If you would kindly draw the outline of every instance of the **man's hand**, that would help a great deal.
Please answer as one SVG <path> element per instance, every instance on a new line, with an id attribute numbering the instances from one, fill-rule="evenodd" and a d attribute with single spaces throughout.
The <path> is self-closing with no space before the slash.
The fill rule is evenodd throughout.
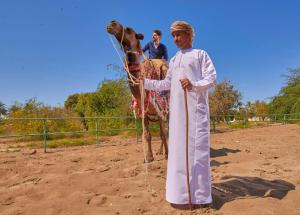
<path id="1" fill-rule="evenodd" d="M 181 79 L 180 81 L 183 89 L 188 89 L 186 90 L 191 91 L 193 86 L 189 80 L 190 79 Z"/>

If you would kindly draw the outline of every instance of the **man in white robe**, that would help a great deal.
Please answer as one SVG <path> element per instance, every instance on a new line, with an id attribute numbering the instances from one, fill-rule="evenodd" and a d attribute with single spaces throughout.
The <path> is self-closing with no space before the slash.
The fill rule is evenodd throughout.
<path id="1" fill-rule="evenodd" d="M 189 196 L 187 186 L 187 177 L 185 151 L 186 139 L 186 119 L 184 101 L 184 89 L 188 90 L 187 94 L 188 106 L 188 120 L 189 124 L 188 137 L 189 177 L 192 204 L 199 204 L 204 205 L 212 202 L 211 191 L 210 158 L 210 122 L 208 98 L 208 89 L 214 86 L 216 81 L 216 72 L 212 62 L 208 55 L 205 51 L 198 49 L 193 49 L 192 44 L 194 36 L 194 32 L 191 25 L 182 21 L 175 21 L 171 27 L 171 33 L 174 39 L 174 42 L 180 50 L 176 54 L 170 61 L 169 68 L 166 78 L 160 81 L 154 80 L 144 79 L 144 89 L 161 91 L 166 90 L 170 90 L 170 110 L 169 133 L 169 150 L 167 171 L 166 192 L 166 200 L 171 203 L 176 204 L 189 204 Z"/>

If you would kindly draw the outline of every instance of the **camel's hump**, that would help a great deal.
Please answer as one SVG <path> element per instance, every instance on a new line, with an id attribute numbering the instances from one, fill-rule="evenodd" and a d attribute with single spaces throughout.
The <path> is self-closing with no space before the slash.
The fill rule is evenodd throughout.
<path id="1" fill-rule="evenodd" d="M 149 63 L 150 60 L 151 63 L 156 69 L 161 70 L 161 69 L 164 70 L 168 68 L 168 62 L 162 59 L 147 59 L 143 61 L 142 64 Z"/>

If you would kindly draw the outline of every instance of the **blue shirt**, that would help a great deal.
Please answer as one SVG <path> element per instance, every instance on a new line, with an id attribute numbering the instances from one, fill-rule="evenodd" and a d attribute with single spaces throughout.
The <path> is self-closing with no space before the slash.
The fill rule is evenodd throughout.
<path id="1" fill-rule="evenodd" d="M 156 49 L 152 40 L 151 42 L 147 43 L 143 49 L 142 48 L 143 52 L 147 52 L 145 51 L 149 50 L 149 58 L 152 59 L 166 59 L 164 60 L 168 61 L 168 55 L 166 46 L 164 44 L 160 43 Z"/>

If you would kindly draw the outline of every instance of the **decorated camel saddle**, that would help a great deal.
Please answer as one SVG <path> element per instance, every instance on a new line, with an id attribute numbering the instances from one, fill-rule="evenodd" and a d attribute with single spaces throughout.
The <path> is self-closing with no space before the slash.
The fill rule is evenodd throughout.
<path id="1" fill-rule="evenodd" d="M 147 112 L 149 117 L 151 121 L 158 121 L 157 116 L 161 117 L 164 121 L 168 121 L 169 105 L 169 101 L 170 95 L 169 91 L 158 91 L 146 90 L 145 93 L 145 105 L 144 103 L 145 112 Z M 168 68 L 168 64 L 165 60 L 159 59 L 150 59 L 146 58 L 140 65 L 141 68 L 137 68 L 143 73 L 145 78 L 153 80 L 163 80 L 166 76 Z M 141 118 L 142 111 L 137 99 L 134 97 L 132 97 L 132 107 L 137 115 Z M 129 65 L 131 72 L 132 70 L 134 65 Z M 155 108 L 155 112 L 148 109 L 150 108 Z M 149 113 L 153 112 L 153 114 Z"/>

